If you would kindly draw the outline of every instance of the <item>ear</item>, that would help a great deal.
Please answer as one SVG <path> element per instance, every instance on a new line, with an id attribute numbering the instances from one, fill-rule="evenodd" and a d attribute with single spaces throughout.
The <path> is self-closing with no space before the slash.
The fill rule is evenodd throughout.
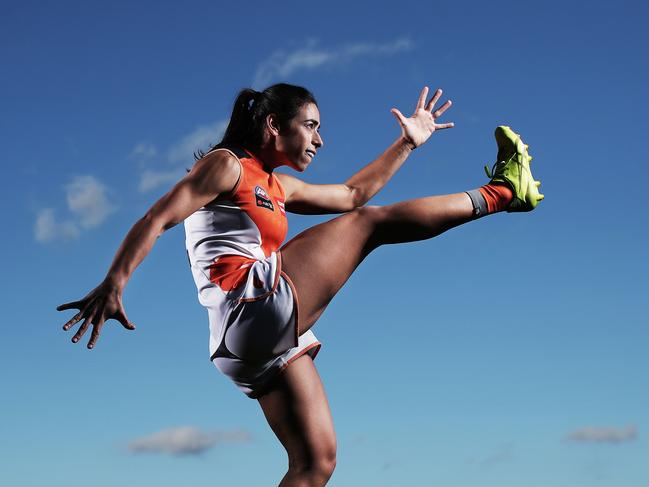
<path id="1" fill-rule="evenodd" d="M 271 135 L 278 136 L 280 131 L 279 121 L 278 120 L 276 114 L 272 113 L 267 115 L 265 122 L 266 127 Z"/>

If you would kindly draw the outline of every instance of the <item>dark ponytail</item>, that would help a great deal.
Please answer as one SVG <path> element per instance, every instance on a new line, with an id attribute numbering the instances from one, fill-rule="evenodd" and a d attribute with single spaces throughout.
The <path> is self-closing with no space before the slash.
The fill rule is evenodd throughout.
<path id="1" fill-rule="evenodd" d="M 236 146 L 254 151 L 258 150 L 262 144 L 266 117 L 272 113 L 276 115 L 281 129 L 285 127 L 297 114 L 301 107 L 309 103 L 317 104 L 313 95 L 305 88 L 284 83 L 280 83 L 269 87 L 260 92 L 250 89 L 243 89 L 236 98 L 230 120 L 222 140 L 214 146 L 210 150 L 226 146 Z M 197 160 L 206 154 L 199 150 L 194 156 Z"/>

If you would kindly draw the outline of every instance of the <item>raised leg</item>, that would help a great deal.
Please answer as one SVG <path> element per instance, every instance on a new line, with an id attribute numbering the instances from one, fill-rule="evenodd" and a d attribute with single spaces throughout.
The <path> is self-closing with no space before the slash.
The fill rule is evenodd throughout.
<path id="1" fill-rule="evenodd" d="M 338 291 L 348 279 L 354 270 L 369 253 L 379 245 L 414 241 L 432 238 L 449 229 L 472 219 L 473 206 L 466 192 L 450 195 L 427 197 L 381 207 L 363 207 L 302 232 L 286 244 L 281 251 L 284 270 L 294 283 L 299 299 L 299 334 L 303 333 L 312 326 Z"/>
<path id="2" fill-rule="evenodd" d="M 325 485 L 333 473 L 336 461 L 336 439 L 331 415 L 327 399 L 319 376 L 310 356 L 306 353 L 290 363 L 284 371 L 279 374 L 271 391 L 258 399 L 261 407 L 270 426 L 288 453 L 288 470 L 279 487 L 320 487 Z"/>

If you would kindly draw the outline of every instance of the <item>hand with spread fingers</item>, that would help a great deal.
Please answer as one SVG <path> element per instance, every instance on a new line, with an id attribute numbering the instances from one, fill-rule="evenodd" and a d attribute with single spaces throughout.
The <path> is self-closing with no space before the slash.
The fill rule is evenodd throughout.
<path id="1" fill-rule="evenodd" d="M 81 300 L 63 304 L 57 307 L 58 312 L 70 309 L 79 309 L 78 313 L 63 326 L 63 330 L 68 331 L 76 324 L 82 320 L 83 322 L 71 341 L 77 343 L 83 336 L 91 324 L 92 326 L 92 331 L 90 339 L 87 345 L 88 350 L 94 348 L 104 324 L 108 319 L 115 319 L 121 323 L 127 330 L 135 330 L 135 325 L 128 320 L 122 302 L 122 292 L 118 287 L 106 281 L 104 281 Z"/>
<path id="2" fill-rule="evenodd" d="M 435 106 L 442 94 L 442 89 L 437 89 L 430 101 L 426 104 L 429 88 L 425 86 L 421 91 L 416 108 L 412 116 L 408 118 L 403 115 L 398 109 L 394 108 L 390 111 L 394 114 L 402 128 L 402 136 L 413 145 L 413 149 L 425 143 L 432 134 L 437 130 L 455 127 L 453 122 L 439 124 L 435 122 L 452 104 L 451 100 L 447 100 L 442 106 L 435 110 Z"/>

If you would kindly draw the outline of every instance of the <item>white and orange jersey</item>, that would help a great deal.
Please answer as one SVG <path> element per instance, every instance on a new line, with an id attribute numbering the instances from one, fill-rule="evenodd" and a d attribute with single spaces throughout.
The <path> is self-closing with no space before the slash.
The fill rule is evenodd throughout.
<path id="1" fill-rule="evenodd" d="M 273 292 L 277 285 L 281 270 L 280 254 L 276 253 L 287 234 L 287 221 L 284 208 L 285 193 L 277 177 L 265 170 L 263 164 L 250 153 L 240 149 L 230 148 L 221 150 L 228 150 L 241 164 L 241 173 L 238 183 L 230 194 L 220 196 L 185 219 L 186 247 L 194 279 L 198 289 L 200 303 L 207 308 L 210 316 L 210 355 L 214 355 L 223 337 L 225 315 L 230 312 L 232 302 L 240 299 L 251 300 L 261 299 Z"/>

